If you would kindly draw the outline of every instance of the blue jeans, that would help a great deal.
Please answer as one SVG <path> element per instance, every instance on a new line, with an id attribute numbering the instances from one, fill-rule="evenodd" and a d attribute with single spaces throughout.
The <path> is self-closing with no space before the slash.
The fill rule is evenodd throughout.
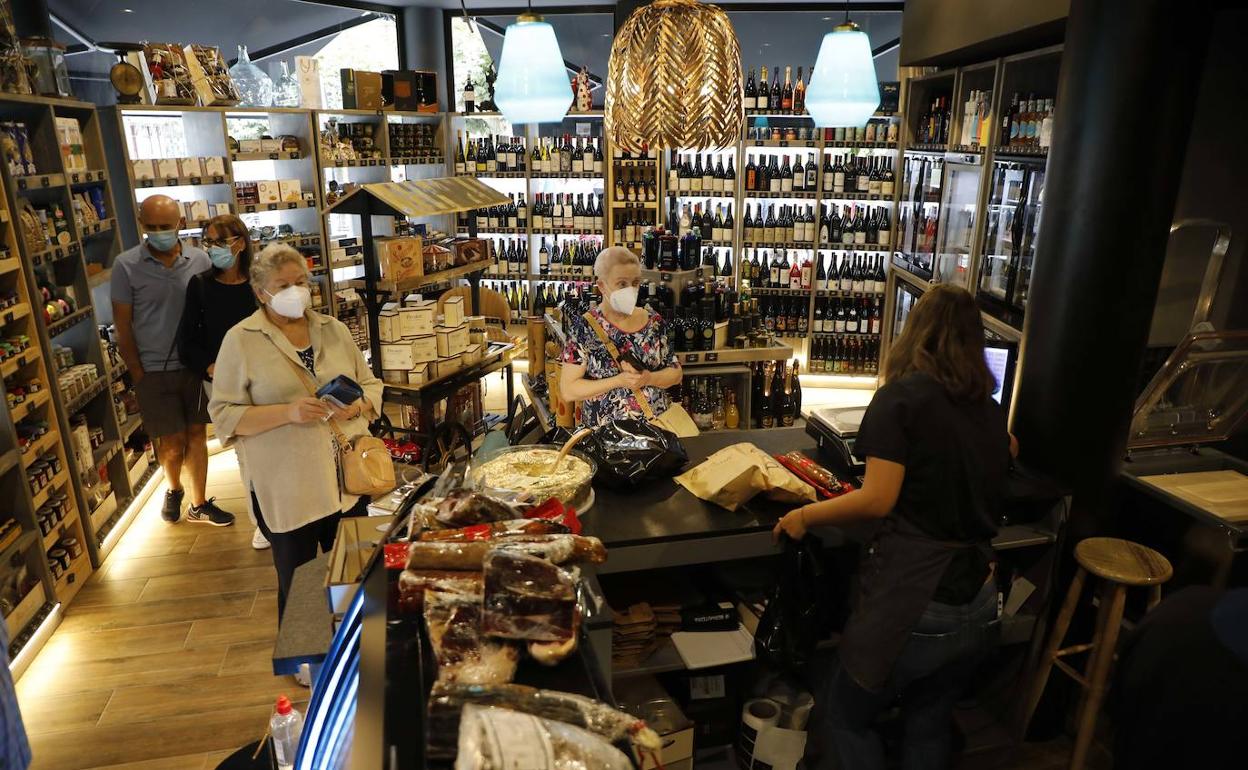
<path id="1" fill-rule="evenodd" d="M 828 742 L 815 767 L 819 770 L 882 770 L 886 767 L 883 746 L 872 726 L 878 715 L 900 697 L 904 722 L 902 770 L 936 770 L 950 766 L 953 706 L 979 662 L 991 646 L 997 607 L 996 582 L 989 580 L 970 604 L 955 606 L 933 602 L 928 605 L 894 667 L 890 683 L 879 691 L 868 691 L 857 684 L 837 662 L 821 693 L 823 717 L 818 727 Z"/>

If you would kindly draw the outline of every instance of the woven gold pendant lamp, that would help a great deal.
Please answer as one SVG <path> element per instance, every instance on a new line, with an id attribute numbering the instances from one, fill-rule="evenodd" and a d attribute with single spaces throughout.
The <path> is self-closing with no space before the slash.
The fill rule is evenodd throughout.
<path id="1" fill-rule="evenodd" d="M 739 43 L 726 13 L 716 5 L 690 0 L 657 0 L 633 12 L 616 35 L 611 52 L 605 101 L 605 129 L 613 144 L 633 152 L 642 148 L 699 150 L 731 146 L 739 140 L 744 122 L 742 73 Z"/>

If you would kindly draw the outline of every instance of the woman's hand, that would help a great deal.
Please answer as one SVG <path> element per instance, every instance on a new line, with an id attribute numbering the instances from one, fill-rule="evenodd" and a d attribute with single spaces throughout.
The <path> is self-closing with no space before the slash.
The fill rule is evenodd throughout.
<path id="1" fill-rule="evenodd" d="M 643 375 L 638 373 L 626 364 L 621 364 L 621 373 L 613 378 L 618 384 L 618 387 L 626 388 L 631 390 L 639 388 L 644 384 Z"/>
<path id="2" fill-rule="evenodd" d="M 215 362 L 207 367 L 206 373 L 210 379 L 214 376 L 215 372 Z"/>
<path id="3" fill-rule="evenodd" d="M 324 402 L 311 396 L 307 396 L 287 404 L 287 416 L 291 424 L 302 424 L 325 419 L 331 415 L 331 410 Z"/>
<path id="4" fill-rule="evenodd" d="M 773 542 L 779 543 L 782 534 L 788 535 L 792 539 L 796 541 L 801 540 L 807 533 L 803 507 L 791 511 L 779 520 L 773 530 Z"/>
<path id="5" fill-rule="evenodd" d="M 362 414 L 362 406 L 360 400 L 348 405 L 344 408 L 340 408 L 328 403 L 326 404 L 332 413 L 332 418 L 339 421 L 348 421 L 354 419 Z"/>

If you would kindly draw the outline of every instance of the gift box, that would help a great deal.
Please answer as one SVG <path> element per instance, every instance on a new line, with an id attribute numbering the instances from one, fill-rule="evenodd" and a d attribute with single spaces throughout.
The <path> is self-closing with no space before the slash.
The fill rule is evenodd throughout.
<path id="1" fill-rule="evenodd" d="M 204 171 L 201 159 L 197 157 L 178 158 L 178 176 L 189 178 L 190 177 L 200 177 L 204 176 Z"/>
<path id="2" fill-rule="evenodd" d="M 207 157 L 203 159 L 203 175 L 207 177 L 225 177 L 225 167 L 224 158 L 220 157 Z"/>
<path id="3" fill-rule="evenodd" d="M 461 355 L 469 345 L 468 336 L 468 328 L 466 324 L 455 326 L 440 326 L 435 329 L 438 356 L 442 358 Z"/>
<path id="4" fill-rule="evenodd" d="M 227 64 L 217 47 L 192 44 L 183 48 L 194 94 L 200 106 L 233 106 L 239 104 L 240 96 L 229 73 Z"/>
<path id="5" fill-rule="evenodd" d="M 465 324 L 464 303 L 464 296 L 453 296 L 445 299 L 443 303 L 443 309 L 444 325 L 450 327 L 457 327 Z"/>
<path id="6" fill-rule="evenodd" d="M 156 173 L 155 178 L 162 179 L 176 179 L 179 175 L 179 160 L 175 158 L 165 158 L 156 160 Z"/>
<path id="7" fill-rule="evenodd" d="M 394 237 L 375 238 L 374 247 L 384 280 L 397 282 L 423 276 L 423 242 L 417 238 Z"/>
<path id="8" fill-rule="evenodd" d="M 139 159 L 132 161 L 132 171 L 133 175 L 136 180 L 151 180 L 156 178 L 156 173 L 155 162 L 150 159 Z"/>
<path id="9" fill-rule="evenodd" d="M 198 100 L 193 82 L 193 75 L 185 53 L 181 47 L 175 44 L 157 43 L 147 43 L 142 49 L 156 104 L 181 105 L 195 105 Z"/>
<path id="10" fill-rule="evenodd" d="M 257 183 L 257 194 L 258 202 L 262 204 L 281 202 L 282 198 L 279 183 L 275 180 L 262 180 Z"/>
<path id="11" fill-rule="evenodd" d="M 284 202 L 302 202 L 303 196 L 300 180 L 296 179 L 287 179 L 283 180 L 278 180 L 280 199 Z"/>
<path id="12" fill-rule="evenodd" d="M 436 304 L 432 301 L 425 301 L 415 305 L 405 305 L 399 309 L 402 335 L 408 337 L 433 334 L 435 329 Z"/>

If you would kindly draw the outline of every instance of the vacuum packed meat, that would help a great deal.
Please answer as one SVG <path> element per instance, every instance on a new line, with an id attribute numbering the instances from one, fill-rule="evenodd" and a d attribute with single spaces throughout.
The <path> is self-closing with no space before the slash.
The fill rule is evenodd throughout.
<path id="1" fill-rule="evenodd" d="M 565 525 L 556 521 L 541 519 L 514 519 L 480 524 L 454 529 L 427 531 L 421 534 L 419 539 L 423 541 L 464 541 L 487 540 L 497 537 L 504 537 L 514 535 L 531 535 L 568 534 L 571 530 Z"/>
<path id="2" fill-rule="evenodd" d="M 417 541 L 409 545 L 407 568 L 411 569 L 464 570 L 479 570 L 488 551 L 496 547 L 531 554 L 555 563 L 579 562 L 600 563 L 606 560 L 606 547 L 596 538 L 564 534 L 526 535 L 503 536 L 492 541 Z"/>
<path id="3" fill-rule="evenodd" d="M 479 685 L 439 682 L 433 686 L 428 703 L 427 744 L 427 758 L 444 759 L 454 756 L 462 711 L 467 705 L 500 707 L 583 728 L 613 743 L 627 739 L 642 752 L 661 750 L 661 738 L 642 721 L 627 713 L 585 696 L 553 690 L 543 690 L 518 684 Z"/>
<path id="4" fill-rule="evenodd" d="M 459 733 L 455 770 L 630 770 L 632 763 L 624 754 L 598 735 L 576 726 L 534 716 L 526 713 L 495 707 L 482 707 L 469 704 L 464 707 Z"/>
<path id="5" fill-rule="evenodd" d="M 482 607 L 480 594 L 427 590 L 425 594 L 425 619 L 431 645 L 438 664 L 438 680 L 471 684 L 495 684 L 509 682 L 514 675 L 519 656 L 516 648 L 493 639 L 486 639 L 482 633 Z"/>
<path id="6" fill-rule="evenodd" d="M 565 641 L 573 637 L 576 611 L 576 575 L 532 554 L 507 548 L 495 548 L 488 553 L 484 562 L 484 601 L 483 630 L 488 635 L 501 638 L 545 642 Z"/>
<path id="7" fill-rule="evenodd" d="M 572 628 L 572 634 L 568 639 L 560 641 L 530 641 L 527 646 L 529 654 L 535 661 L 546 666 L 554 666 L 566 659 L 577 649 L 581 617 L 579 607 L 574 609 Z"/>
<path id="8" fill-rule="evenodd" d="M 439 590 L 466 593 L 481 594 L 483 587 L 483 575 L 479 572 L 439 570 L 404 570 L 400 573 L 398 582 L 399 594 L 399 609 L 404 612 L 419 612 L 423 610 L 425 591 L 430 590 Z"/>
<path id="9" fill-rule="evenodd" d="M 437 505 L 436 520 L 447 527 L 462 527 L 481 523 L 523 518 L 523 513 L 530 506 L 526 504 L 516 505 L 509 502 L 483 493 L 461 488 L 451 491 Z"/>

